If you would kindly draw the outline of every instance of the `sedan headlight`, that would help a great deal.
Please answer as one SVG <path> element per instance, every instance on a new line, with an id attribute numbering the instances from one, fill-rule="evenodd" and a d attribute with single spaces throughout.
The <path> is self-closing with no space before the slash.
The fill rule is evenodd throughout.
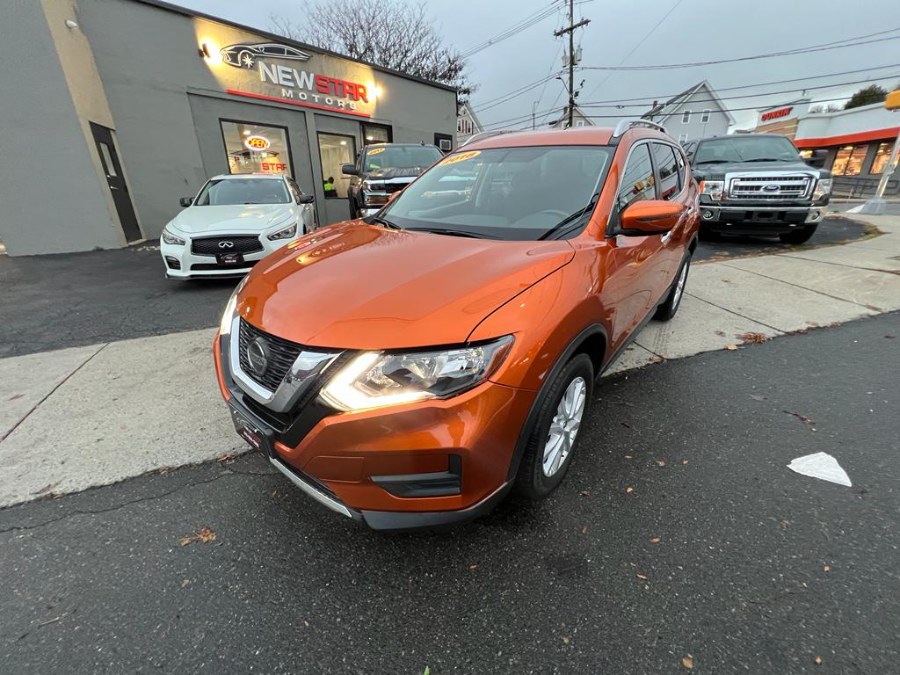
<path id="1" fill-rule="evenodd" d="M 470 389 L 486 379 L 494 372 L 509 351 L 513 341 L 512 335 L 489 343 L 437 351 L 400 353 L 365 352 L 357 356 L 335 374 L 319 394 L 327 404 L 344 411 L 354 411 L 449 397 Z"/>
<path id="2" fill-rule="evenodd" d="M 700 192 L 709 196 L 712 201 L 721 201 L 724 196 L 724 189 L 725 181 L 713 181 L 703 180 L 700 184 Z"/>
<path id="3" fill-rule="evenodd" d="M 830 194 L 832 190 L 833 179 L 822 179 L 818 180 L 813 195 L 813 200 L 816 201 Z"/>
<path id="4" fill-rule="evenodd" d="M 297 231 L 297 223 L 294 223 L 267 236 L 268 239 L 273 241 L 277 240 L 286 239 L 294 237 Z"/>
<path id="5" fill-rule="evenodd" d="M 161 235 L 163 242 L 170 245 L 184 245 L 186 240 L 174 234 L 166 228 L 164 228 Z"/>
<path id="6" fill-rule="evenodd" d="M 220 321 L 219 332 L 220 335 L 226 335 L 230 334 L 231 327 L 233 322 L 237 307 L 237 299 L 240 292 L 247 283 L 246 275 L 238 284 L 229 299 L 227 303 Z"/>

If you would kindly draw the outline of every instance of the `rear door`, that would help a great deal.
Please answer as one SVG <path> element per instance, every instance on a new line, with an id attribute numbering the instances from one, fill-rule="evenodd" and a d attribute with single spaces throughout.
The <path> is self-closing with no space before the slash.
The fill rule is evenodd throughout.
<path id="1" fill-rule="evenodd" d="M 654 161 L 658 199 L 679 203 L 684 207 L 681 217 L 673 230 L 661 236 L 663 260 L 661 266 L 664 283 L 671 283 L 679 269 L 685 253 L 686 239 L 690 221 L 694 214 L 693 195 L 686 182 L 685 162 L 682 154 L 672 146 L 661 142 L 651 142 L 651 149 Z"/>

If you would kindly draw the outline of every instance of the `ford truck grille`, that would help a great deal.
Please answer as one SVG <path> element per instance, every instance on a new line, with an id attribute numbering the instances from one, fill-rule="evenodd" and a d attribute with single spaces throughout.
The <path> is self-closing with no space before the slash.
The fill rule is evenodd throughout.
<path id="1" fill-rule="evenodd" d="M 746 176 L 731 178 L 729 185 L 728 196 L 730 200 L 737 200 L 777 202 L 794 201 L 808 197 L 813 181 L 812 176 L 800 175 L 764 176 Z"/>

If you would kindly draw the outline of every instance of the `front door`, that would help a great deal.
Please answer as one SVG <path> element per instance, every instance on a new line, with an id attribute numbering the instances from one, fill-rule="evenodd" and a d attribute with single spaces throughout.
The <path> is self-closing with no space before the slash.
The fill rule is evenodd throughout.
<path id="1" fill-rule="evenodd" d="M 139 227 L 112 137 L 112 130 L 91 122 L 90 125 L 101 162 L 126 240 L 130 242 L 142 239 L 142 235 Z"/>

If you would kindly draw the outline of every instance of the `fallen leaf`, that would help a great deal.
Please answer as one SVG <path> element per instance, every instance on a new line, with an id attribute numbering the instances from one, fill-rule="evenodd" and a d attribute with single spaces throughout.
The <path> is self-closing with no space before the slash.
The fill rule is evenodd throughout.
<path id="1" fill-rule="evenodd" d="M 822 569 L 824 572 L 829 572 L 831 569 L 829 565 L 824 565 L 823 564 Z"/>
<path id="2" fill-rule="evenodd" d="M 685 465 L 689 464 L 688 463 L 688 460 L 684 459 L 686 460 L 682 460 L 682 464 Z"/>
<path id="3" fill-rule="evenodd" d="M 310 624 L 309 623 L 307 620 L 303 620 L 305 621 L 303 622 L 305 627 L 309 627 Z"/>
<path id="4" fill-rule="evenodd" d="M 819 656 L 817 655 L 814 660 L 815 664 L 817 665 L 821 665 L 823 661 L 823 659 Z"/>
<path id="5" fill-rule="evenodd" d="M 650 538 L 650 540 L 649 540 L 651 544 L 656 544 L 660 543 L 661 539 L 660 537 L 656 536 Z"/>
<path id="6" fill-rule="evenodd" d="M 726 333 L 724 331 L 718 330 L 714 332 L 716 333 L 715 334 L 721 337 L 725 337 L 726 335 Z"/>
<path id="7" fill-rule="evenodd" d="M 15 394 L 7 399 L 9 401 L 17 400 L 17 399 L 21 398 L 25 395 L 24 394 L 18 393 L 19 394 Z"/>
<path id="8" fill-rule="evenodd" d="M 633 487 L 629 486 L 627 486 L 625 490 L 627 494 L 633 492 Z"/>
<path id="9" fill-rule="evenodd" d="M 738 346 L 735 344 L 729 344 L 724 348 L 727 350 L 733 351 L 738 349 Z"/>
<path id="10" fill-rule="evenodd" d="M 787 410 L 783 410 L 784 413 L 794 416 L 802 422 L 807 425 L 812 425 L 816 423 L 810 418 L 796 412 L 789 411 Z"/>
<path id="11" fill-rule="evenodd" d="M 640 573 L 636 573 L 637 578 L 638 578 L 642 580 L 648 580 L 648 577 Z"/>
<path id="12" fill-rule="evenodd" d="M 223 463 L 229 463 L 235 460 L 236 456 L 232 454 L 224 454 L 217 459 L 218 462 Z"/>
<path id="13" fill-rule="evenodd" d="M 633 459 L 633 455 L 624 455 L 624 458 L 627 459 Z"/>
<path id="14" fill-rule="evenodd" d="M 748 332 L 735 336 L 742 340 L 742 344 L 757 344 L 765 342 L 769 339 L 767 336 L 761 333 L 757 332 Z"/>
<path id="15" fill-rule="evenodd" d="M 184 579 L 181 585 L 182 588 L 185 588 L 189 586 L 190 584 L 190 580 L 188 579 Z"/>
<path id="16" fill-rule="evenodd" d="M 196 534 L 185 536 L 179 539 L 179 543 L 182 547 L 196 542 L 210 543 L 216 540 L 216 533 L 209 528 L 205 527 L 199 530 Z"/>
<path id="17" fill-rule="evenodd" d="M 694 665 L 694 661 L 692 655 L 688 654 L 682 658 L 682 665 L 687 669 L 693 669 Z"/>
<path id="18" fill-rule="evenodd" d="M 663 460 L 656 460 L 657 465 L 661 467 L 662 467 L 666 466 L 666 462 Z"/>
<path id="19" fill-rule="evenodd" d="M 586 490 L 582 490 L 579 495 L 584 497 L 586 496 L 590 496 L 590 491 Z"/>
<path id="20" fill-rule="evenodd" d="M 469 570 L 475 570 L 478 566 L 477 562 L 469 565 Z"/>
<path id="21" fill-rule="evenodd" d="M 581 534 L 584 535 L 587 533 L 587 526 L 583 526 L 581 530 Z"/>
<path id="22" fill-rule="evenodd" d="M 631 425 L 627 422 L 622 420 L 621 425 L 627 428 L 631 428 Z"/>
<path id="23" fill-rule="evenodd" d="M 430 675 L 430 667 L 426 665 L 422 675 Z"/>
<path id="24" fill-rule="evenodd" d="M 569 645 L 571 641 L 571 638 L 567 636 L 562 636 L 562 641 L 565 645 Z"/>

